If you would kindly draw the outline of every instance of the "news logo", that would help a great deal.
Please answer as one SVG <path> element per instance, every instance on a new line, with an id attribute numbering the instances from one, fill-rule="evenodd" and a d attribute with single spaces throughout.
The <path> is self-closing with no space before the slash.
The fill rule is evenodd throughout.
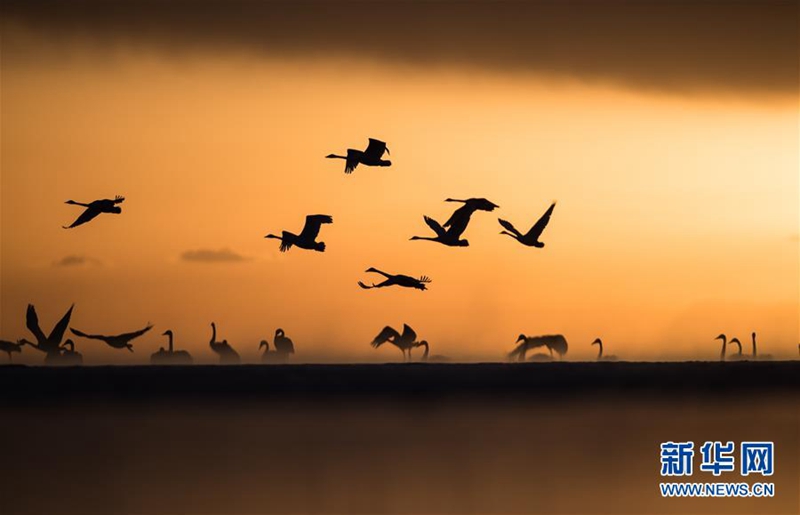
<path id="1" fill-rule="evenodd" d="M 662 497 L 774 497 L 774 483 L 719 482 L 711 483 L 674 482 L 672 483 L 660 483 Z M 774 472 L 774 442 L 753 442 L 749 441 L 740 443 L 738 456 L 739 466 L 739 475 L 743 477 L 752 475 L 771 476 Z M 669 441 L 660 444 L 660 473 L 662 477 L 685 477 L 692 476 L 695 453 L 694 442 L 677 442 Z M 699 470 L 717 477 L 736 471 L 736 447 L 734 442 L 706 441 L 699 447 L 700 461 Z"/>

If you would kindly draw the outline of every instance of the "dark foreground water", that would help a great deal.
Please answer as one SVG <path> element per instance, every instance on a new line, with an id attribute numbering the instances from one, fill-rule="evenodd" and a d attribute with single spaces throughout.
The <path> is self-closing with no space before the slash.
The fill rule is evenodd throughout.
<path id="1" fill-rule="evenodd" d="M 155 368 L 143 367 L 63 369 L 0 367 L 0 513 L 139 514 L 382 513 L 448 514 L 467 513 L 707 513 L 800 514 L 800 363 L 570 364 L 526 365 L 218 367 Z M 738 471 L 717 478 L 698 471 L 699 450 L 692 481 L 773 481 L 777 495 L 771 499 L 661 499 L 659 492 L 659 443 L 666 441 L 711 441 L 774 440 L 776 471 L 772 478 L 740 477 Z"/>

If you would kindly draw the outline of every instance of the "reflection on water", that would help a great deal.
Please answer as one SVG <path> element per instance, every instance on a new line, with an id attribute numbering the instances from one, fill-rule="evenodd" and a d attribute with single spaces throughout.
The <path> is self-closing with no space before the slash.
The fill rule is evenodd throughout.
<path id="1" fill-rule="evenodd" d="M 5 408 L 0 435 L 3 443 L 0 503 L 2 513 L 146 514 L 371 513 L 799 513 L 798 437 L 800 430 L 797 396 L 781 398 L 737 402 L 690 398 L 660 402 L 603 397 L 553 402 L 542 399 L 497 403 L 436 400 L 416 402 L 343 401 L 286 403 L 271 401 L 197 403 L 191 406 L 133 403 L 114 406 L 95 404 L 72 407 Z M 760 440 L 776 441 L 776 499 L 740 499 L 666 500 L 659 498 L 659 443 L 668 440 Z M 695 481 L 712 480 L 712 476 L 695 473 Z M 741 481 L 738 472 L 721 480 Z"/>

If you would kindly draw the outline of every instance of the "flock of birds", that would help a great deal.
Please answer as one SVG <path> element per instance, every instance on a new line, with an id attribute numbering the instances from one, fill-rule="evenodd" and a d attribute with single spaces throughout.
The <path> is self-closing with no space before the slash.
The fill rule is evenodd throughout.
<path id="1" fill-rule="evenodd" d="M 27 305 L 26 324 L 36 342 L 20 339 L 15 342 L 0 339 L 0 352 L 6 352 L 11 362 L 13 353 L 19 353 L 25 344 L 45 353 L 46 364 L 79 364 L 84 361 L 71 338 L 63 341 L 73 310 L 72 306 L 47 336 L 41 330 L 34 305 Z M 470 243 L 462 237 L 471 220 L 472 215 L 478 211 L 494 212 L 498 205 L 484 198 L 455 199 L 447 198 L 445 202 L 462 203 L 443 224 L 428 216 L 422 217 L 434 236 L 412 236 L 410 240 L 428 240 L 452 247 L 467 247 Z M 560 360 L 568 352 L 568 345 L 564 335 L 527 336 L 521 333 L 514 348 L 508 355 L 509 359 L 520 361 L 549 361 L 554 359 L 554 352 Z M 320 252 L 325 252 L 326 244 L 318 239 L 322 225 L 334 223 L 332 216 L 323 214 L 306 215 L 305 224 L 299 234 L 283 230 L 280 235 L 268 234 L 264 238 L 280 240 L 280 252 L 288 252 L 292 247 Z M 418 340 L 416 332 L 408 325 L 404 324 L 402 333 L 389 326 L 384 327 L 371 343 L 372 347 L 378 348 L 387 343 L 397 347 L 402 353 L 404 360 L 411 360 L 411 349 L 424 348 L 422 361 L 448 361 L 447 356 L 429 355 L 430 346 L 426 340 Z M 370 137 L 366 150 L 348 149 L 346 156 L 330 154 L 325 158 L 345 160 L 344 174 L 352 174 L 359 165 L 383 167 L 391 166 L 391 161 L 382 158 L 390 152 L 385 142 Z M 540 239 L 552 216 L 556 204 L 554 201 L 526 233 L 522 233 L 509 221 L 498 218 L 502 235 L 506 235 L 529 247 L 542 248 L 546 245 Z M 125 197 L 117 196 L 113 199 L 103 199 L 84 204 L 69 199 L 66 204 L 81 206 L 85 209 L 76 220 L 64 229 L 72 229 L 87 223 L 102 214 L 120 214 Z M 358 285 L 365 290 L 395 286 L 425 291 L 432 280 L 426 276 L 416 278 L 408 275 L 388 273 L 370 266 L 365 272 L 383 276 L 382 282 L 369 284 L 359 281 Z M 262 362 L 285 362 L 295 351 L 293 341 L 287 337 L 281 328 L 275 332 L 272 351 L 267 340 L 260 341 L 259 349 L 263 349 Z M 116 335 L 89 334 L 74 328 L 69 329 L 76 337 L 102 341 L 112 348 L 133 351 L 132 341 L 148 332 L 153 326 L 149 323 L 144 329 Z M 168 348 L 162 347 L 151 355 L 151 364 L 192 364 L 194 359 L 186 350 L 174 350 L 173 331 L 167 330 L 162 335 L 168 337 Z M 221 363 L 233 364 L 241 362 L 240 356 L 227 340 L 217 341 L 216 324 L 211 323 L 212 334 L 209 346 L 219 357 Z M 741 342 L 735 337 L 728 342 L 725 335 L 716 338 L 722 340 L 721 360 L 726 360 L 726 346 L 735 343 L 740 351 L 727 360 L 748 359 L 742 353 Z M 604 355 L 603 341 L 598 337 L 590 345 L 598 345 L 597 361 L 615 361 L 617 356 Z M 770 359 L 766 355 L 757 356 L 755 332 L 752 336 L 753 353 L 751 359 Z M 537 352 L 528 358 L 527 353 L 536 348 L 546 348 L 548 353 Z"/>

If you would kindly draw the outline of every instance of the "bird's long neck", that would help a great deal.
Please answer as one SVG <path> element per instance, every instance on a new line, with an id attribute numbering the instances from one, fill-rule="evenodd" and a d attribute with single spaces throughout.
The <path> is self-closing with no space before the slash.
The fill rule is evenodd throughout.
<path id="1" fill-rule="evenodd" d="M 726 351 L 726 347 L 727 343 L 726 339 L 724 336 L 720 339 L 722 340 L 722 344 L 720 358 L 722 360 L 724 360 Z"/>
<path id="2" fill-rule="evenodd" d="M 214 323 L 211 324 L 212 330 L 212 337 L 210 343 L 212 346 L 216 343 L 216 327 Z"/>
<path id="3" fill-rule="evenodd" d="M 599 349 L 597 358 L 599 359 L 602 358 L 603 354 L 603 346 L 602 341 L 599 341 L 598 343 Z"/>
<path id="4" fill-rule="evenodd" d="M 425 350 L 424 351 L 422 358 L 423 362 L 427 360 L 429 355 L 429 344 L 426 342 L 428 341 L 424 341 L 420 343 L 420 346 L 423 346 Z"/>
<path id="5" fill-rule="evenodd" d="M 345 159 L 346 161 L 347 157 L 345 156 L 333 154 L 329 154 L 331 155 L 327 155 L 326 158 L 332 158 Z"/>
<path id="6" fill-rule="evenodd" d="M 757 355 L 757 351 L 756 338 L 755 333 L 753 333 L 752 338 L 752 353 L 755 358 Z"/>
<path id="7" fill-rule="evenodd" d="M 171 333 L 169 334 L 168 335 L 168 348 L 170 353 L 174 352 L 173 351 L 173 334 Z"/>
<path id="8" fill-rule="evenodd" d="M 435 241 L 439 241 L 439 237 L 430 237 L 418 236 L 414 236 L 410 238 L 412 239 L 410 240 L 418 240 Z"/>

